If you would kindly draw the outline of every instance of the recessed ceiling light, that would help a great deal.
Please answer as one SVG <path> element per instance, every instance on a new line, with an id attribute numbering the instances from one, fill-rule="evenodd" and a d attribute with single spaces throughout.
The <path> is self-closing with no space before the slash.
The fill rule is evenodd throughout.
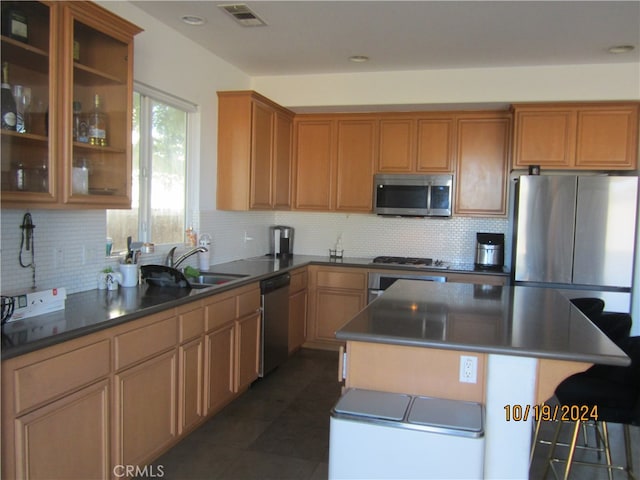
<path id="1" fill-rule="evenodd" d="M 349 61 L 356 63 L 362 63 L 366 62 L 370 60 L 368 56 L 360 55 L 355 55 L 350 57 L 349 56 Z"/>
<path id="2" fill-rule="evenodd" d="M 622 54 L 630 52 L 634 50 L 636 48 L 632 45 L 616 45 L 616 46 L 609 47 L 608 52 L 612 54 Z"/>
<path id="3" fill-rule="evenodd" d="M 185 23 L 192 26 L 198 26 L 202 25 L 206 23 L 206 20 L 202 17 L 194 15 L 185 15 L 181 17 L 181 20 Z"/>

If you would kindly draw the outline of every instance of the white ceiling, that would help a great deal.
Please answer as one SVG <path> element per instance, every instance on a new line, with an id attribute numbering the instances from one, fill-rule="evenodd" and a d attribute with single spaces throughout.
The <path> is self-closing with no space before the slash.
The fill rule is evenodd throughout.
<path id="1" fill-rule="evenodd" d="M 573 64 L 599 64 L 640 61 L 640 1 L 409 1 L 166 1 L 144 0 L 131 2 L 175 30 L 190 38 L 251 76 L 362 72 Z M 216 5 L 245 3 L 269 25 L 261 27 L 242 27 Z M 609 46 L 631 43 L 636 47 L 632 54 L 614 55 L 607 52 Z M 203 16 L 207 22 L 201 26 L 188 26 L 179 19 L 185 15 Z M 371 60 L 366 63 L 351 63 L 347 58 L 353 55 L 367 55 Z"/>

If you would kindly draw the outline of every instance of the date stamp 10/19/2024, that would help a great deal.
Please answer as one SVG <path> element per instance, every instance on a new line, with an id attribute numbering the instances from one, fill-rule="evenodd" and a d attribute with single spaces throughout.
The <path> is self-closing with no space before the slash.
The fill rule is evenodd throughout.
<path id="1" fill-rule="evenodd" d="M 522 421 L 528 421 L 531 417 L 535 422 L 542 421 L 598 421 L 598 405 L 550 405 L 544 404 L 532 405 L 509 404 L 504 406 L 505 414 L 505 420 L 509 422 L 513 421 L 517 422 Z"/>

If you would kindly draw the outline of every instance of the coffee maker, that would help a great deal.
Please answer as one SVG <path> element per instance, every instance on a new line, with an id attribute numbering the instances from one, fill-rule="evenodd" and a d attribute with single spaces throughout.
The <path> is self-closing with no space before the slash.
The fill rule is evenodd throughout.
<path id="1" fill-rule="evenodd" d="M 293 255 L 294 230 L 293 227 L 283 226 L 270 226 L 270 249 L 269 254 L 275 257 L 286 258 Z"/>
<path id="2" fill-rule="evenodd" d="M 504 263 L 504 234 L 496 233 L 477 233 L 475 264 L 476 268 L 492 270 L 502 270 Z"/>

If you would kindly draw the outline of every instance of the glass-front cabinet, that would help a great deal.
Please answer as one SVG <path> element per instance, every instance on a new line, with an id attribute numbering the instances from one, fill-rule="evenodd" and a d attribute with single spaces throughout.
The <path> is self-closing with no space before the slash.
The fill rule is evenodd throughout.
<path id="1" fill-rule="evenodd" d="M 131 203 L 131 159 L 133 38 L 141 29 L 91 2 L 15 2 L 19 17 L 26 20 L 28 37 L 16 40 L 5 27 L 5 2 L 3 2 L 2 60 L 8 62 L 9 80 L 18 107 L 17 85 L 32 94 L 24 129 L 2 129 L 2 207 L 35 206 L 65 208 L 129 208 Z M 25 52 L 39 59 L 39 63 L 25 56 Z"/>
<path id="2" fill-rule="evenodd" d="M 56 170 L 55 140 L 49 135 L 50 127 L 54 127 L 54 120 L 49 114 L 56 106 L 57 97 L 52 95 L 55 64 L 56 37 L 55 32 L 56 15 L 52 6 L 37 2 L 2 2 L 2 21 L 1 54 L 3 73 L 2 116 L 13 114 L 12 121 L 2 123 L 1 136 L 1 179 L 2 201 L 22 201 L 27 200 L 42 203 L 56 202 L 58 197 Z M 13 103 L 7 107 L 7 97 L 13 97 Z M 28 19 L 26 33 L 23 20 Z"/>

